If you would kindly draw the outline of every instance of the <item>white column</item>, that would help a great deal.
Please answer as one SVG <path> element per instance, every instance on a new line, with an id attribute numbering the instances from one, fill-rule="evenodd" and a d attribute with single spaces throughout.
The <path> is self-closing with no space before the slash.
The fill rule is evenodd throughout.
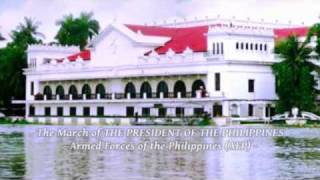
<path id="1" fill-rule="evenodd" d="M 201 98 L 201 90 L 197 90 L 196 93 L 196 98 Z"/>
<path id="2" fill-rule="evenodd" d="M 178 92 L 177 94 L 177 98 L 180 99 L 181 97 L 181 92 Z"/>
<path id="3" fill-rule="evenodd" d="M 60 100 L 60 95 L 58 93 L 56 96 L 56 100 Z"/>
<path id="4" fill-rule="evenodd" d="M 97 97 L 98 100 L 101 99 L 101 96 L 98 92 Z"/>
<path id="5" fill-rule="evenodd" d="M 229 102 L 225 101 L 224 101 L 222 105 L 223 106 L 223 110 L 222 115 L 225 116 L 230 116 L 230 112 L 228 111 L 230 111 L 229 106 Z"/>
<path id="6" fill-rule="evenodd" d="M 147 93 L 145 91 L 143 94 L 143 99 L 147 99 Z"/>
<path id="7" fill-rule="evenodd" d="M 73 95 L 71 93 L 69 96 L 69 100 L 72 100 L 73 99 Z"/>
<path id="8" fill-rule="evenodd" d="M 164 93 L 162 92 L 160 92 L 160 99 L 163 99 L 164 97 Z"/>
<path id="9" fill-rule="evenodd" d="M 83 100 L 86 100 L 87 99 L 86 94 L 83 94 Z"/>
<path id="10" fill-rule="evenodd" d="M 25 112 L 25 116 L 26 118 L 29 117 L 29 107 L 30 107 L 29 103 L 26 103 Z"/>
<path id="11" fill-rule="evenodd" d="M 47 100 L 47 96 L 45 94 L 44 96 L 44 100 Z"/>

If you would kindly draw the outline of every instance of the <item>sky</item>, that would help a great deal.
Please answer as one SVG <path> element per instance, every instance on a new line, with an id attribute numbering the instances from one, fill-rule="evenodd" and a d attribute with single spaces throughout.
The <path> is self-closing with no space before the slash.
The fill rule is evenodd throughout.
<path id="1" fill-rule="evenodd" d="M 40 23 L 39 31 L 46 36 L 43 42 L 49 42 L 53 41 L 58 28 L 56 24 L 57 20 L 62 19 L 64 15 L 72 14 L 76 16 L 83 11 L 94 13 L 94 18 L 98 20 L 101 26 L 101 30 L 110 23 L 114 22 L 121 23 L 133 23 L 140 24 L 158 22 L 167 20 L 198 17 L 199 18 L 207 16 L 212 17 L 230 18 L 234 16 L 237 19 L 247 19 L 248 16 L 251 20 L 258 20 L 262 19 L 273 22 L 277 20 L 286 24 L 289 20 L 294 24 L 300 24 L 310 25 L 320 20 L 320 0 L 0 0 L 0 32 L 5 38 L 10 39 L 10 32 L 22 21 L 24 17 L 30 17 Z"/>

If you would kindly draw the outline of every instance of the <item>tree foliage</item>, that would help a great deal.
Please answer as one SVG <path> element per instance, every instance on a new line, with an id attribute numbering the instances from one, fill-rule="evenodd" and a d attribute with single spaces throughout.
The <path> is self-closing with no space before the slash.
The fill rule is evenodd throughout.
<path id="1" fill-rule="evenodd" d="M 27 56 L 26 51 L 29 44 L 41 43 L 41 39 L 37 37 L 43 37 L 43 35 L 37 31 L 39 23 L 35 22 L 29 18 L 25 18 L 23 23 L 19 24 L 16 29 L 11 32 L 11 37 L 12 41 L 8 43 L 5 48 L 0 49 L 0 82 L 1 86 L 0 91 L 0 106 L 5 108 L 10 109 L 11 105 L 11 100 L 15 98 L 16 99 L 24 99 L 25 95 L 25 77 L 23 74 L 23 69 L 27 67 Z"/>
<path id="2" fill-rule="evenodd" d="M 289 36 L 288 38 L 277 43 L 275 47 L 275 53 L 280 57 L 281 61 L 272 65 L 272 70 L 276 77 L 277 94 L 280 100 L 277 103 L 277 112 L 281 113 L 282 112 L 290 110 L 293 107 L 297 107 L 301 110 L 313 111 L 315 107 L 315 100 L 316 96 L 315 83 L 313 72 L 318 71 L 318 67 L 310 61 L 313 50 L 310 46 L 310 42 L 311 36 L 308 36 L 303 42 L 299 41 L 298 37 L 294 36 Z"/>
<path id="3" fill-rule="evenodd" d="M 92 39 L 94 35 L 98 34 L 100 27 L 98 21 L 94 19 L 92 19 L 93 15 L 93 13 L 88 13 L 82 12 L 78 18 L 73 17 L 73 15 L 68 15 L 63 18 L 63 19 L 58 21 L 57 23 L 60 27 L 59 31 L 58 32 L 55 37 L 55 39 L 57 39 L 60 44 L 65 45 L 78 45 L 82 50 L 87 45 L 88 41 L 88 39 Z"/>

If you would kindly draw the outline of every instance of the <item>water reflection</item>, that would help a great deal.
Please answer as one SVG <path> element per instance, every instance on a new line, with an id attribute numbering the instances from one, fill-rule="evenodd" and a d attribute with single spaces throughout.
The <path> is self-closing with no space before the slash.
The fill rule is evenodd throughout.
<path id="1" fill-rule="evenodd" d="M 14 179 L 20 179 L 25 173 L 25 159 L 24 144 L 23 133 L 21 132 L 2 133 L 0 130 L 0 179 L 8 179 L 6 178 Z"/>
<path id="2" fill-rule="evenodd" d="M 114 180 L 121 179 L 138 180 L 167 179 L 211 179 L 225 180 L 234 179 L 240 180 L 255 179 L 315 179 L 320 178 L 320 138 L 318 129 L 292 129 L 288 130 L 287 136 L 275 138 L 270 137 L 242 138 L 236 138 L 236 140 L 251 140 L 255 146 L 251 151 L 204 151 L 200 152 L 176 151 L 149 151 L 145 152 L 137 151 L 72 151 L 67 149 L 69 144 L 73 142 L 96 142 L 97 138 L 87 137 L 68 138 L 56 137 L 38 137 L 37 132 L 38 126 L 26 126 L 22 127 L 0 126 L 0 179 L 55 179 L 110 179 Z M 196 143 L 223 143 L 231 140 L 231 138 L 171 137 L 119 137 L 117 138 L 103 138 L 104 141 L 123 143 L 136 143 L 150 141 L 166 142 L 174 140 L 182 141 L 186 140 Z M 57 126 L 48 126 L 48 128 L 60 128 Z M 97 128 L 91 126 L 87 128 Z"/>

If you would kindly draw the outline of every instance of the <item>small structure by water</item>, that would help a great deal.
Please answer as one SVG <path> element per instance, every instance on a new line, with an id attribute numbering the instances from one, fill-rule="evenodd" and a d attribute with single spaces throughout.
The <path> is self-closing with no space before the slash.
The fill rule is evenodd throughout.
<path id="1" fill-rule="evenodd" d="M 285 120 L 286 124 L 291 125 L 305 125 L 307 122 L 307 120 L 318 121 L 320 121 L 320 116 L 318 116 L 310 112 L 301 111 L 299 114 L 299 110 L 297 107 L 293 107 L 291 110 L 291 113 L 287 112 L 286 112 L 282 114 L 278 114 L 272 117 L 272 121 L 276 121 Z"/>

